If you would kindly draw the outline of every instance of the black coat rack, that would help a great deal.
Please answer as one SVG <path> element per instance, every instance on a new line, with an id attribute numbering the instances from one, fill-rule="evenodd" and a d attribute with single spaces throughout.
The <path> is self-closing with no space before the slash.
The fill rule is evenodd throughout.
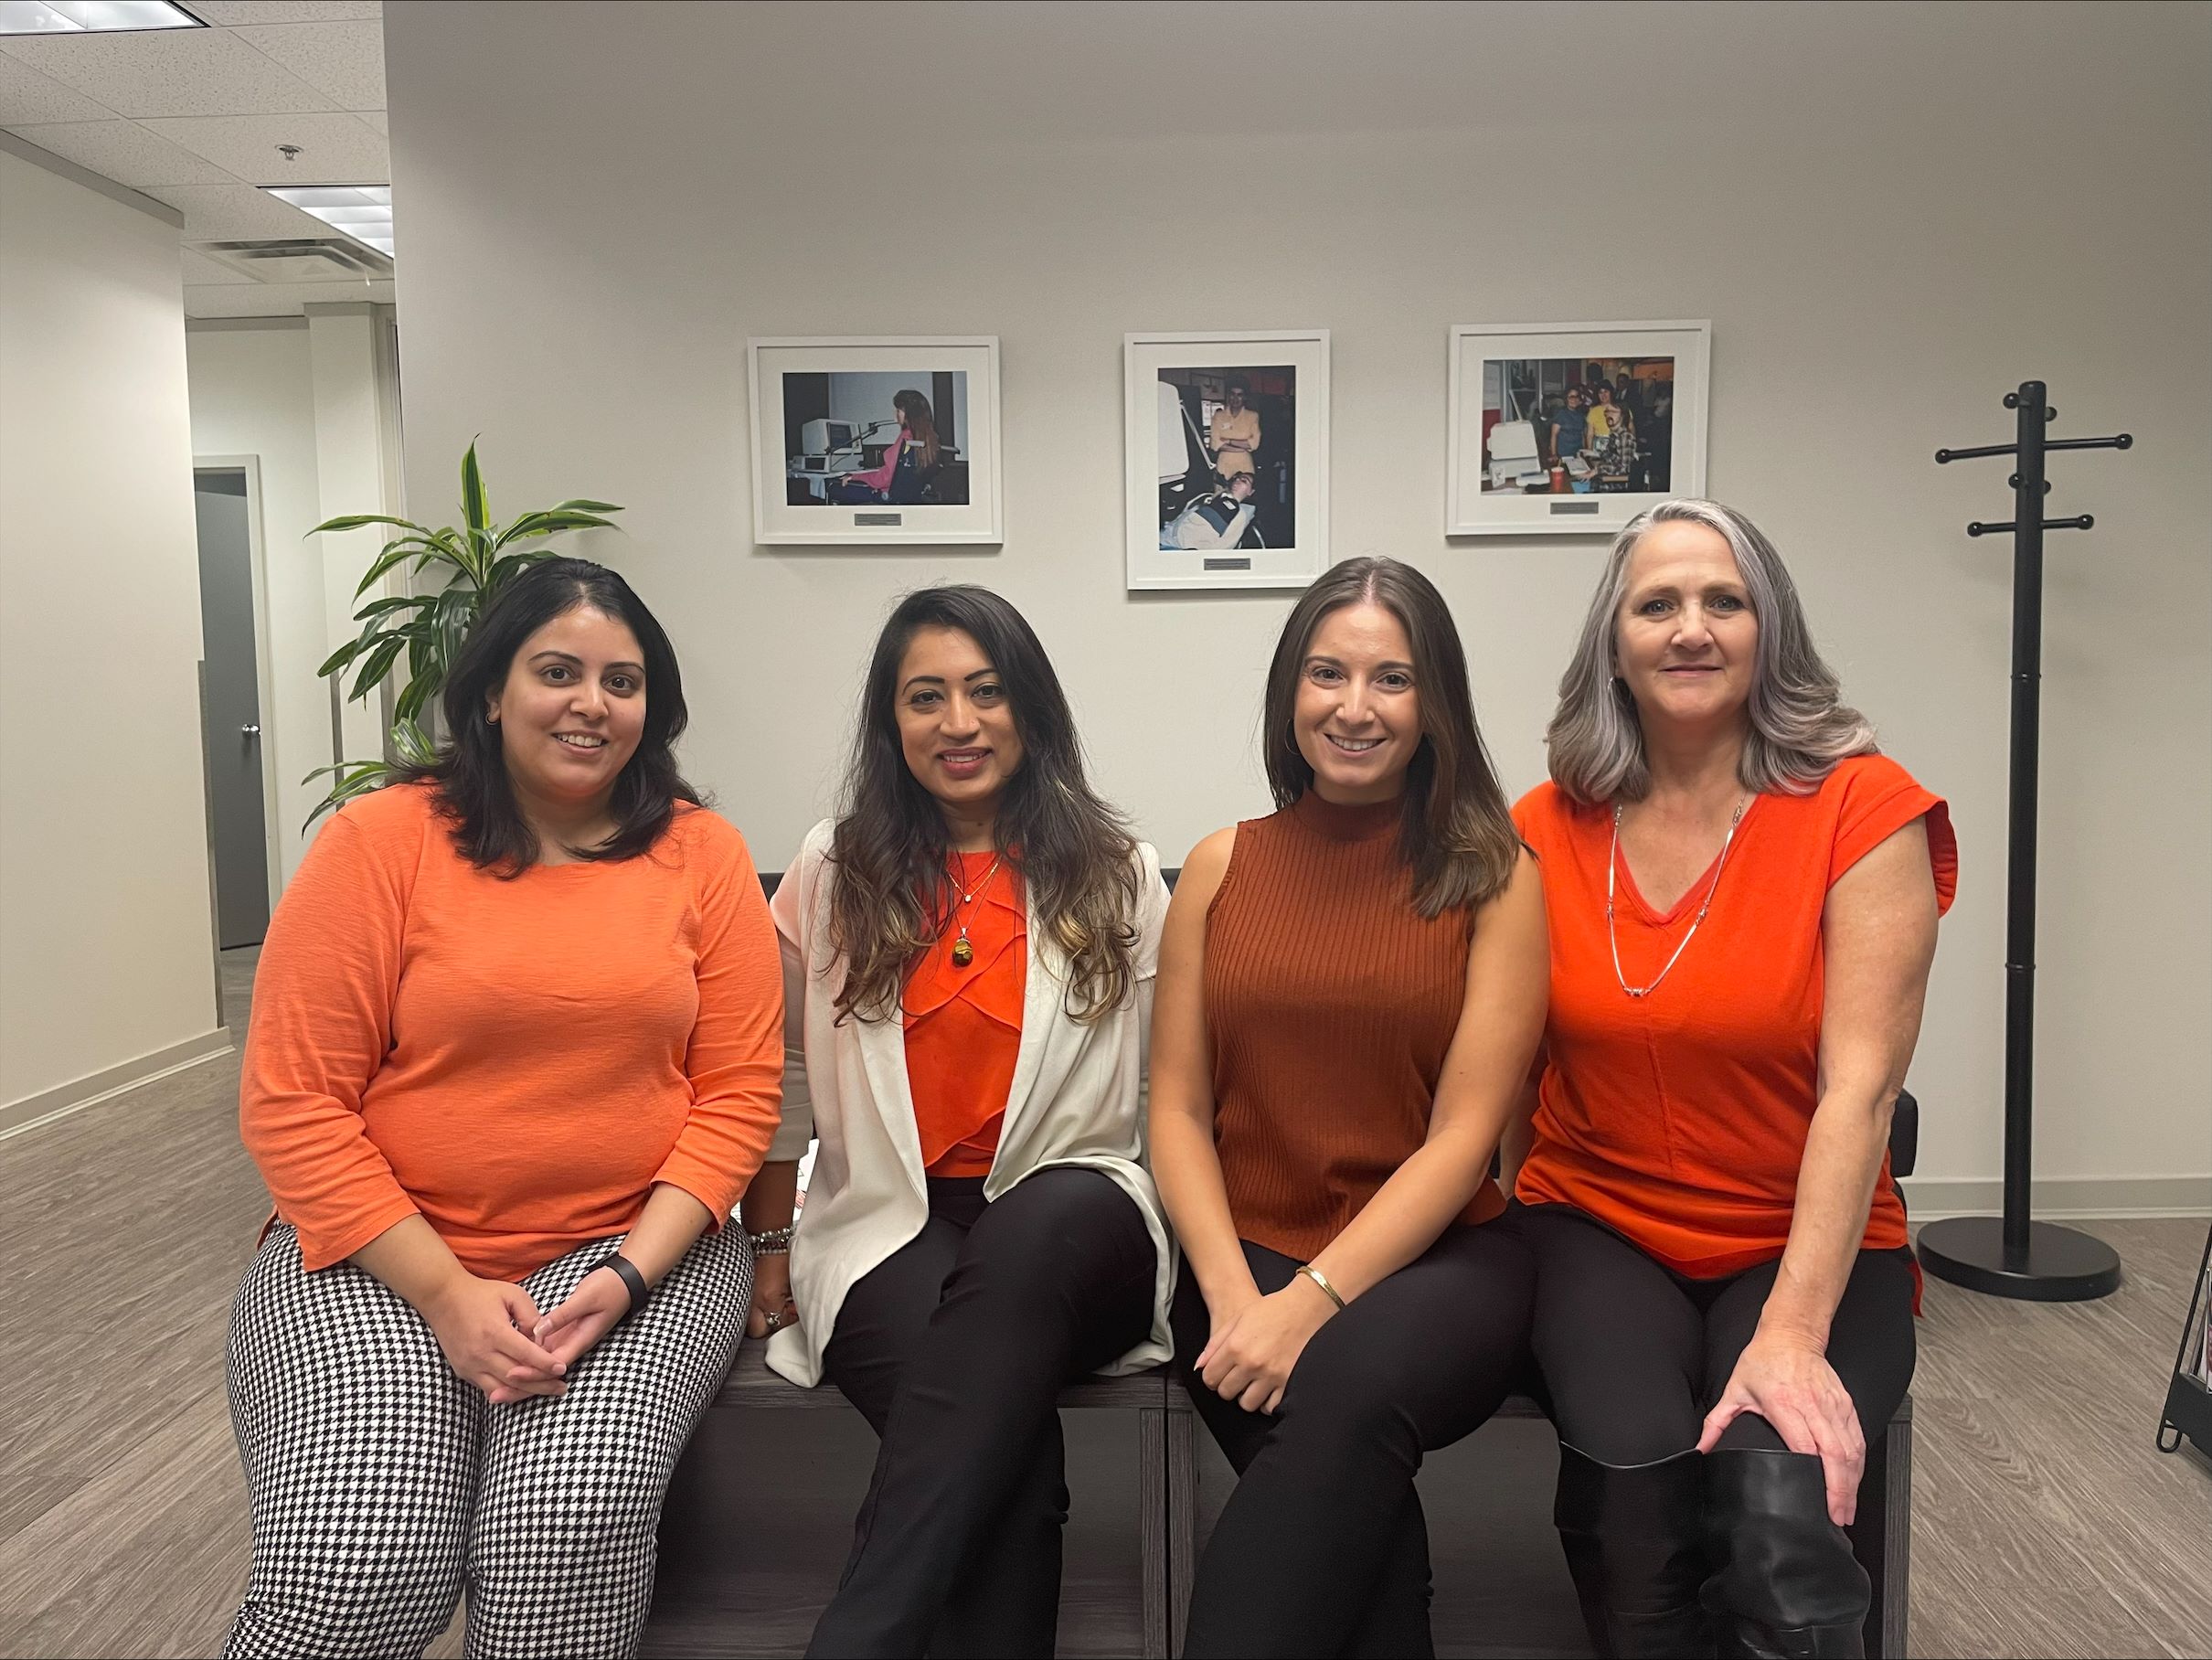
<path id="1" fill-rule="evenodd" d="M 2035 934 L 2039 734 L 2039 683 L 2044 531 L 2092 528 L 2091 516 L 2044 518 L 2047 453 L 2055 451 L 2130 448 L 2132 436 L 2049 440 L 2044 429 L 2058 412 L 2047 406 L 2045 383 L 2030 380 L 2003 399 L 2017 414 L 2015 443 L 1935 452 L 1937 463 L 2004 454 L 2015 457 L 2014 519 L 2005 523 L 1969 523 L 1969 537 L 2010 531 L 2015 541 L 2008 863 L 2004 1197 L 2003 1218 L 1954 1218 L 1931 1222 L 1919 1231 L 1918 1251 L 1924 1269 L 1941 1278 L 1985 1293 L 2045 1303 L 2092 1299 L 2112 1293 L 2120 1282 L 2121 1261 L 2111 1246 L 2081 1231 L 2031 1219 Z"/>

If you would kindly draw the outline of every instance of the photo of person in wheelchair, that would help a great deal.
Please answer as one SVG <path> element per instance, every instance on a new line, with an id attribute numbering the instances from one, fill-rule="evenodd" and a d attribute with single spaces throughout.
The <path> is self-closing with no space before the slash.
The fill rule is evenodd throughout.
<path id="1" fill-rule="evenodd" d="M 1225 551 L 1290 548 L 1295 544 L 1296 370 L 1291 367 L 1200 367 L 1176 366 L 1158 371 L 1159 547 L 1164 550 Z"/>

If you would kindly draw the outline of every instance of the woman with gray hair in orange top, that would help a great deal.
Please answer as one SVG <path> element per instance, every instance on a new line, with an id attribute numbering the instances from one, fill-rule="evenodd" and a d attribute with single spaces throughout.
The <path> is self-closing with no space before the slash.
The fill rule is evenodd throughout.
<path id="1" fill-rule="evenodd" d="M 1614 543 L 1547 732 L 1551 777 L 1515 807 L 1516 826 L 1542 865 L 1552 964 L 1544 1051 L 1506 1155 L 1519 1165 L 1510 1220 L 1538 1264 L 1532 1342 L 1563 1451 L 1556 1517 L 1598 1651 L 1623 1655 L 1857 1655 L 1870 1589 L 1846 1538 L 1869 1437 L 1881 1434 L 1913 1372 L 1917 1278 L 1886 1153 L 1891 1112 L 1916 1040 L 1938 924 L 1956 886 L 1956 846 L 1944 804 L 1886 757 L 1813 646 L 1793 584 L 1772 546 L 1742 514 L 1710 502 L 1670 501 L 1636 517 Z"/>

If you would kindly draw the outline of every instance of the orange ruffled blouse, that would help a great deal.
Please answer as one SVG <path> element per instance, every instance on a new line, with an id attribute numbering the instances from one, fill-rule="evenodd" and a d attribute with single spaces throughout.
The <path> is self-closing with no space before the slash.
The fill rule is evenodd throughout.
<path id="1" fill-rule="evenodd" d="M 1022 882 L 1010 864 L 1002 864 L 979 892 L 970 885 L 984 880 L 997 855 L 988 851 L 953 856 L 962 892 L 975 892 L 973 902 L 958 907 L 974 955 L 965 968 L 952 960 L 960 928 L 951 923 L 912 970 L 906 983 L 902 1006 L 908 1077 L 926 1173 L 942 1178 L 988 1176 L 994 1160 L 1018 1055 L 1026 976 L 1026 911 Z"/>

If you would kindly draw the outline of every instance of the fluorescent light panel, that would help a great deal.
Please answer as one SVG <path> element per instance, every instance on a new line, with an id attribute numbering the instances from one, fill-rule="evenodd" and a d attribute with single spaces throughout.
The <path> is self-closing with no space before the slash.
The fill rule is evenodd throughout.
<path id="1" fill-rule="evenodd" d="M 390 189 L 388 186 L 319 186 L 263 187 L 269 194 L 302 209 L 348 237 L 391 257 L 395 257 Z"/>
<path id="2" fill-rule="evenodd" d="M 159 30 L 207 27 L 170 0 L 0 0 L 0 35 L 63 34 L 69 33 Z"/>

